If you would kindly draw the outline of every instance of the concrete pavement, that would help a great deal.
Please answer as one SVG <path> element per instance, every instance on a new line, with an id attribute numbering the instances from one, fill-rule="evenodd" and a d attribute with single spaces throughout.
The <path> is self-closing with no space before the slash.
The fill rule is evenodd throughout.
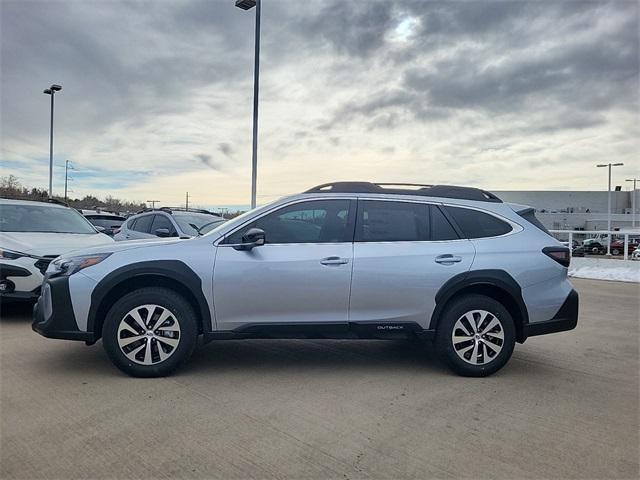
<path id="1" fill-rule="evenodd" d="M 2 478 L 224 478 L 342 478 L 638 478 L 639 415 L 639 285 L 574 279 L 581 298 L 581 318 L 575 331 L 530 339 L 517 347 L 511 362 L 501 372 L 487 379 L 460 378 L 441 367 L 421 345 L 407 342 L 361 341 L 233 341 L 213 343 L 199 349 L 186 367 L 167 379 L 134 379 L 124 376 L 109 363 L 100 343 L 90 348 L 81 343 L 44 339 L 31 331 L 29 309 L 3 309 L 0 325 L 0 474 Z"/>

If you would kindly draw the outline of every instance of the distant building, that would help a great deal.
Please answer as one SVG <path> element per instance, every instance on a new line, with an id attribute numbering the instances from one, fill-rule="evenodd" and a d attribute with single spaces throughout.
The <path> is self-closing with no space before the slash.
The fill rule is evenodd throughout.
<path id="1" fill-rule="evenodd" d="M 496 195 L 506 202 L 528 205 L 537 209 L 536 215 L 548 229 L 587 230 L 607 230 L 607 191 L 493 191 Z M 632 226 L 632 201 L 634 193 L 636 197 L 636 226 L 640 227 L 640 190 L 634 191 L 611 191 L 612 228 L 617 229 L 628 228 Z"/>

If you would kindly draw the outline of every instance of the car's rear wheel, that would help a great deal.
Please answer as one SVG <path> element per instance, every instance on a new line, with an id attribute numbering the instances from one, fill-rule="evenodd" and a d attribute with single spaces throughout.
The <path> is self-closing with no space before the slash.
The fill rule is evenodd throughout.
<path id="1" fill-rule="evenodd" d="M 499 302 L 489 297 L 474 294 L 462 296 L 453 300 L 444 311 L 438 325 L 436 336 L 436 348 L 441 359 L 453 370 L 460 375 L 478 377 L 486 376 L 496 372 L 504 366 L 512 355 L 515 343 L 515 329 L 513 320 L 507 309 Z"/>
<path id="2" fill-rule="evenodd" d="M 115 303 L 108 313 L 103 326 L 103 342 L 105 350 L 115 365 L 125 373 L 138 377 L 151 377 L 166 376 L 190 357 L 196 345 L 198 330 L 196 315 L 188 302 L 180 295 L 169 289 L 157 287 L 150 287 L 134 291 L 124 296 Z"/>

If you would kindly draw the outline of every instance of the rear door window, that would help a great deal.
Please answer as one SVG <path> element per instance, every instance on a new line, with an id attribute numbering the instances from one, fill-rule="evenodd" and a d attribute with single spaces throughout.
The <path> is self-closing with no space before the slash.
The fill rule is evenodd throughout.
<path id="1" fill-rule="evenodd" d="M 465 236 L 470 239 L 492 237 L 503 235 L 510 232 L 512 228 L 510 224 L 497 218 L 492 215 L 476 210 L 466 208 L 446 206 L 445 209 L 453 218 L 453 219 Z"/>
<path id="2" fill-rule="evenodd" d="M 154 235 L 157 229 L 167 229 L 172 236 L 176 231 L 170 219 L 165 216 L 166 215 L 156 214 L 152 224 L 151 231 Z"/>
<path id="3" fill-rule="evenodd" d="M 425 204 L 405 202 L 360 200 L 358 206 L 355 241 L 360 242 L 385 242 L 408 241 L 424 241 L 429 240 L 428 215 L 428 206 Z"/>
<path id="4" fill-rule="evenodd" d="M 154 215 L 148 215 L 137 218 L 134 224 L 132 225 L 131 230 L 143 233 L 149 233 L 150 231 Z"/>

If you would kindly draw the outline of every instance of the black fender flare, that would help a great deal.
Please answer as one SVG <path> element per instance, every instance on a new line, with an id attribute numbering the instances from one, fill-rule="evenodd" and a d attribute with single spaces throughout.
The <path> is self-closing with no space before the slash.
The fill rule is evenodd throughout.
<path id="1" fill-rule="evenodd" d="M 522 289 L 515 279 L 506 271 L 497 269 L 487 269 L 466 272 L 456 275 L 443 284 L 436 294 L 435 299 L 436 305 L 432 314 L 430 322 L 430 329 L 433 330 L 437 327 L 438 320 L 445 306 L 449 300 L 459 292 L 466 288 L 474 286 L 483 286 L 496 287 L 506 292 L 515 304 L 519 312 L 523 327 L 529 323 L 527 308 L 522 296 Z"/>
<path id="2" fill-rule="evenodd" d="M 149 275 L 166 278 L 181 284 L 189 290 L 195 299 L 198 306 L 197 313 L 201 316 L 203 331 L 212 331 L 212 322 L 210 310 L 202 289 L 202 283 L 200 277 L 184 262 L 177 260 L 155 260 L 134 263 L 123 266 L 113 271 L 100 280 L 92 292 L 87 324 L 87 331 L 93 332 L 99 310 L 105 298 L 113 288 L 123 282 L 137 277 Z M 99 335 L 99 331 L 94 334 Z"/>

